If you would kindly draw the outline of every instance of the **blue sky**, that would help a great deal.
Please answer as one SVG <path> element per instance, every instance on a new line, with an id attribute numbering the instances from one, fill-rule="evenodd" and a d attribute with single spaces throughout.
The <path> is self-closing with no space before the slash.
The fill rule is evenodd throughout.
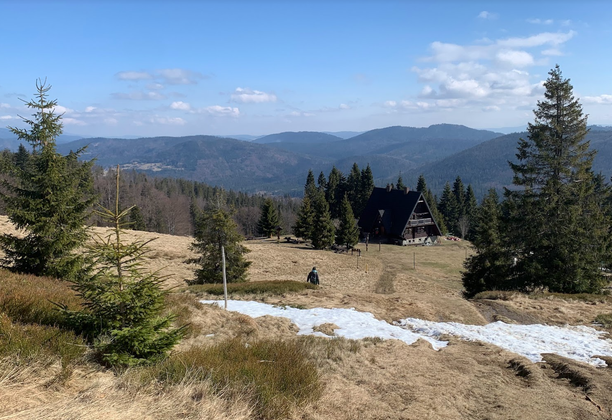
<path id="1" fill-rule="evenodd" d="M 612 4 L 602 1 L 507 1 L 503 2 L 403 1 L 183 1 L 58 1 L 0 0 L 0 126 L 23 126 L 17 115 L 30 116 L 19 98 L 32 98 L 37 78 L 46 78 L 53 87 L 49 96 L 58 100 L 66 133 L 95 136 L 212 134 L 217 135 L 248 134 L 259 135 L 285 131 L 362 131 L 394 125 L 423 126 L 439 123 L 463 124 L 474 128 L 517 127 L 533 120 L 532 110 L 543 92 L 541 85 L 556 62 L 570 80 L 592 124 L 612 125 Z"/>

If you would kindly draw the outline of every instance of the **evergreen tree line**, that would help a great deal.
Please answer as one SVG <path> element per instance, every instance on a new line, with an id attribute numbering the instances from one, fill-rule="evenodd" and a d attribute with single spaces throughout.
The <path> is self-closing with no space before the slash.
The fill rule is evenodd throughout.
<path id="1" fill-rule="evenodd" d="M 517 163 L 509 163 L 514 173 L 513 182 L 514 188 L 504 190 L 502 202 L 495 190 L 489 190 L 477 212 L 473 243 L 476 253 L 466 260 L 463 280 L 466 296 L 471 297 L 484 290 L 514 290 L 529 292 L 541 290 L 564 293 L 601 293 L 610 283 L 604 272 L 612 268 L 610 236 L 612 224 L 612 197 L 609 186 L 603 176 L 593 173 L 592 166 L 595 151 L 589 149 L 589 142 L 585 140 L 587 132 L 587 119 L 578 100 L 573 95 L 573 88 L 569 80 L 563 78 L 560 68 L 556 66 L 545 83 L 544 99 L 537 103 L 534 123 L 528 123 L 528 139 L 520 139 L 517 150 Z"/>
<path id="2" fill-rule="evenodd" d="M 314 175 L 311 170 L 308 172 L 304 189 L 304 197 L 292 229 L 295 236 L 311 241 L 316 250 L 328 248 L 335 244 L 351 248 L 359 241 L 359 231 L 355 217 L 363 211 L 374 188 L 373 174 L 369 165 L 361 171 L 355 162 L 350 173 L 347 177 L 334 166 L 327 177 L 321 172 L 315 185 Z"/>

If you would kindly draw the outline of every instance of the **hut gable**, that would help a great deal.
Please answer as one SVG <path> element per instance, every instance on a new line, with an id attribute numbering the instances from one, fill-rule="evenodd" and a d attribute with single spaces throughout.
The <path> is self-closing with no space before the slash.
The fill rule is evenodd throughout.
<path id="1" fill-rule="evenodd" d="M 358 224 L 364 234 L 368 235 L 370 239 L 374 241 L 393 242 L 405 245 L 429 242 L 434 242 L 441 233 L 426 201 L 422 193 L 417 191 L 390 189 L 392 188 L 374 188 L 365 208 L 360 216 Z"/>

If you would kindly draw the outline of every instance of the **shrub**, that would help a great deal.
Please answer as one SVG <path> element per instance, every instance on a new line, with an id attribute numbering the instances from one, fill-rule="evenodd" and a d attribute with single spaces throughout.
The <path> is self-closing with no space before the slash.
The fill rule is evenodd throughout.
<path id="1" fill-rule="evenodd" d="M 266 293 L 276 295 L 280 295 L 286 293 L 292 293 L 300 292 L 307 289 L 317 289 L 317 286 L 307 282 L 288 281 L 277 280 L 273 281 L 250 282 L 240 283 L 227 283 L 228 294 L 262 294 Z M 209 284 L 205 285 L 194 285 L 189 287 L 189 290 L 196 293 L 205 293 L 220 296 L 224 294 L 223 285 L 217 284 Z"/>
<path id="2" fill-rule="evenodd" d="M 211 381 L 213 391 L 229 398 L 246 393 L 259 417 L 266 419 L 288 418 L 292 410 L 296 407 L 320 398 L 322 387 L 316 366 L 310 361 L 300 341 L 288 341 L 264 340 L 248 343 L 239 339 L 233 339 L 208 347 L 195 347 L 185 352 L 174 354 L 164 361 L 140 371 L 141 381 L 145 382 L 158 381 L 170 385 L 195 381 Z"/>
<path id="3" fill-rule="evenodd" d="M 0 311 L 6 314 L 13 322 L 42 324 L 43 325 L 63 325 L 64 317 L 54 303 L 62 304 L 71 309 L 79 309 L 81 301 L 70 288 L 68 283 L 45 277 L 37 277 L 29 275 L 14 274 L 6 270 L 0 270 Z"/>
<path id="4" fill-rule="evenodd" d="M 12 322 L 6 314 L 0 314 L 0 358 L 10 358 L 21 363 L 27 363 L 34 360 L 51 362 L 59 358 L 63 367 L 67 367 L 82 356 L 86 350 L 86 346 L 82 338 L 69 331 L 65 331 L 55 327 L 39 325 L 26 325 Z"/>
<path id="5" fill-rule="evenodd" d="M 612 313 L 608 313 L 610 314 L 602 314 L 598 315 L 595 319 L 595 322 L 602 325 L 605 328 L 612 328 Z"/>

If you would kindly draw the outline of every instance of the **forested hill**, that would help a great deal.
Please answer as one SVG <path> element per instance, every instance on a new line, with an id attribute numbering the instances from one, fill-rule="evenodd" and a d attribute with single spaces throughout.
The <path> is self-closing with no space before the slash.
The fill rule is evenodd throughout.
<path id="1" fill-rule="evenodd" d="M 397 126 L 371 130 L 346 140 L 320 143 L 311 143 L 283 142 L 271 144 L 271 146 L 285 150 L 330 159 L 343 159 L 354 156 L 361 156 L 382 155 L 405 159 L 417 164 L 440 159 L 485 141 L 503 135 L 492 131 L 471 129 L 462 125 L 440 124 L 422 128 Z"/>
<path id="2" fill-rule="evenodd" d="M 272 148 L 268 146 L 233 139 L 210 136 L 189 136 L 185 137 L 163 137 L 132 139 L 116 139 L 102 138 L 86 139 L 57 146 L 58 151 L 64 154 L 88 145 L 83 157 L 87 159 L 96 158 L 96 164 L 106 167 L 119 164 L 126 169 L 134 169 L 160 176 L 176 177 L 205 182 L 212 185 L 244 191 L 264 191 L 276 193 L 302 190 L 305 175 L 310 168 L 328 167 L 328 161 Z"/>
<path id="3" fill-rule="evenodd" d="M 107 167 L 119 164 L 128 169 L 134 169 L 160 176 L 178 177 L 242 191 L 302 194 L 305 174 L 311 169 L 317 174 L 322 171 L 327 175 L 334 165 L 347 173 L 354 161 L 362 167 L 370 164 L 377 181 L 383 184 L 410 169 L 449 156 L 499 134 L 490 131 L 476 130 L 461 126 L 443 124 L 426 128 L 394 127 L 370 131 L 346 140 L 324 133 L 283 133 L 267 137 L 271 140 L 281 138 L 285 140 L 275 143 L 260 144 L 258 140 L 254 142 L 211 136 L 162 137 L 130 139 L 92 138 L 58 145 L 58 151 L 64 154 L 88 145 L 84 158 L 96 158 L 99 165 Z M 324 139 L 325 143 L 310 143 Z"/>
<path id="4" fill-rule="evenodd" d="M 428 185 L 436 193 L 440 193 L 447 181 L 451 183 L 459 175 L 465 184 L 471 184 L 477 196 L 482 197 L 489 188 L 500 188 L 511 185 L 513 173 L 509 166 L 508 161 L 516 161 L 516 155 L 519 138 L 527 138 L 528 132 L 510 134 L 487 141 L 438 161 L 432 164 L 419 167 L 406 172 L 404 179 L 412 184 L 416 185 L 416 180 L 420 173 L 424 175 Z M 593 165 L 593 170 L 597 173 L 601 172 L 608 180 L 612 175 L 612 127 L 597 127 L 593 126 L 587 137 L 590 142 L 591 149 L 598 150 Z"/>
<path id="5" fill-rule="evenodd" d="M 275 143 L 288 143 L 309 144 L 326 143 L 344 140 L 342 138 L 332 135 L 320 132 L 283 132 L 281 133 L 273 134 L 261 137 L 252 142 L 262 144 Z"/>

